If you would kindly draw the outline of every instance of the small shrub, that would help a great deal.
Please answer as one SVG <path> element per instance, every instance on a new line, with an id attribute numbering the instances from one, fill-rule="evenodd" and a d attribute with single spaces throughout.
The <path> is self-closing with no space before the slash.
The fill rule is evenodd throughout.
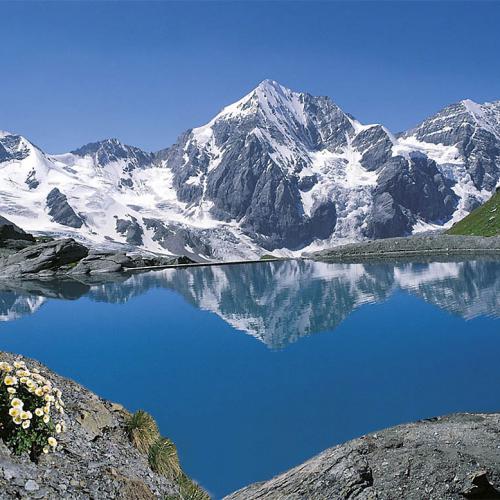
<path id="1" fill-rule="evenodd" d="M 126 424 L 127 432 L 130 440 L 135 447 L 141 452 L 148 455 L 151 446 L 157 441 L 160 436 L 160 434 L 156 423 L 152 416 L 145 411 L 139 410 L 130 417 Z"/>
<path id="2" fill-rule="evenodd" d="M 184 474 L 183 474 L 179 481 L 179 493 L 181 500 L 210 500 L 210 496 L 197 484 Z"/>
<path id="3" fill-rule="evenodd" d="M 159 437 L 152 445 L 149 450 L 148 459 L 150 467 L 154 472 L 167 477 L 173 480 L 179 478 L 182 474 L 177 452 L 175 445 L 168 438 Z"/>
<path id="4" fill-rule="evenodd" d="M 32 460 L 36 460 L 40 455 L 56 449 L 58 444 L 54 436 L 65 430 L 65 423 L 62 417 L 64 413 L 64 404 L 61 398 L 61 391 L 53 386 L 51 382 L 40 374 L 39 370 L 35 369 L 29 370 L 24 361 L 15 361 L 14 363 L 0 362 L 0 437 L 15 454 L 29 453 Z M 55 420 L 54 413 L 59 413 L 59 419 Z"/>

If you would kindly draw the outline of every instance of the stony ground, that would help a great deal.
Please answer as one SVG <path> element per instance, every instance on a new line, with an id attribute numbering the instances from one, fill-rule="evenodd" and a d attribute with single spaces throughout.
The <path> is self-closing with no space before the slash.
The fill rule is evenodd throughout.
<path id="1" fill-rule="evenodd" d="M 352 262 L 370 260 L 443 256 L 458 256 L 467 258 L 478 255 L 491 255 L 500 256 L 500 237 L 463 236 L 440 234 L 431 235 L 391 238 L 375 240 L 344 245 L 306 255 L 306 257 L 322 261 L 333 261 Z"/>
<path id="2" fill-rule="evenodd" d="M 225 500 L 253 500 L 257 499 L 284 500 L 310 499 L 319 500 L 347 499 L 352 500 L 429 500 L 500 499 L 500 414 L 458 414 L 396 427 L 363 437 L 327 450 L 305 463 L 267 482 L 252 485 L 228 496 Z"/>
<path id="3" fill-rule="evenodd" d="M 149 467 L 147 457 L 136 450 L 130 443 L 124 430 L 124 423 L 128 412 L 119 405 L 103 400 L 74 382 L 58 376 L 36 361 L 25 359 L 30 368 L 36 367 L 61 390 L 66 404 L 68 432 L 57 435 L 62 449 L 50 454 L 42 456 L 37 464 L 31 462 L 27 456 L 13 456 L 0 440 L 0 499 L 29 498 L 60 499 L 87 499 L 102 500 L 107 499 L 146 500 L 171 496 L 179 499 L 177 485 L 170 480 L 153 472 Z M 0 352 L 0 361 L 10 362 L 21 357 Z"/>

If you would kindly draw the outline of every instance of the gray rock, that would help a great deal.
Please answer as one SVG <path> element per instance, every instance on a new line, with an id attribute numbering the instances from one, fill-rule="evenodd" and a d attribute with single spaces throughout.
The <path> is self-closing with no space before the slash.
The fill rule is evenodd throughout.
<path id="1" fill-rule="evenodd" d="M 58 188 L 54 188 L 47 196 L 46 203 L 49 210 L 49 214 L 53 219 L 56 222 L 63 225 L 75 228 L 80 228 L 83 224 L 82 220 L 75 212 L 68 202 L 66 196 L 60 192 Z"/>
<path id="2" fill-rule="evenodd" d="M 143 236 L 144 232 L 141 226 L 138 222 L 136 218 L 132 217 L 131 216 L 130 220 L 126 220 L 117 218 L 116 223 L 116 229 L 118 233 L 125 235 L 127 243 L 132 245 L 141 246 L 143 243 Z"/>
<path id="3" fill-rule="evenodd" d="M 35 239 L 32 235 L 26 232 L 4 217 L 0 216 L 0 247 L 16 250 L 22 249 L 34 243 Z"/>
<path id="4" fill-rule="evenodd" d="M 88 249 L 84 246 L 71 239 L 62 239 L 33 245 L 6 257 L 0 258 L 0 277 L 27 277 L 42 273 L 49 275 L 55 272 L 65 270 L 65 266 L 70 266 L 76 263 L 88 255 Z"/>
<path id="5" fill-rule="evenodd" d="M 365 235 L 370 238 L 383 238 L 409 234 L 414 223 L 419 218 L 428 223 L 442 224 L 450 218 L 456 207 L 458 198 L 437 168 L 435 162 L 422 155 L 414 154 L 409 161 L 401 156 L 392 157 L 383 165 L 377 181 L 372 212 L 368 220 Z"/>
<path id="6" fill-rule="evenodd" d="M 95 251 L 91 251 L 87 256 L 80 260 L 76 266 L 69 270 L 67 274 L 71 275 L 92 274 L 121 272 L 125 267 L 135 267 L 131 258 L 123 253 L 119 253 Z"/>
<path id="7" fill-rule="evenodd" d="M 327 450 L 308 461 L 268 481 L 249 486 L 228 496 L 225 500 L 251 500 L 255 499 L 284 500 L 314 499 L 387 500 L 398 498 L 410 500 L 420 500 L 424 498 L 447 500 L 462 498 L 500 498 L 500 457 L 497 444 L 497 436 L 500 431 L 500 414 L 458 414 L 404 425 L 365 436 Z"/>
<path id="8" fill-rule="evenodd" d="M 391 139 L 387 133 L 381 125 L 375 125 L 360 132 L 355 138 L 352 145 L 363 154 L 360 161 L 364 168 L 370 171 L 377 170 L 382 165 L 388 161 L 392 155 L 392 148 L 393 144 Z"/>
<path id="9" fill-rule="evenodd" d="M 24 487 L 27 491 L 33 492 L 39 490 L 39 486 L 37 482 L 31 479 L 27 481 Z"/>
<path id="10" fill-rule="evenodd" d="M 14 134 L 9 134 L 0 138 L 0 163 L 15 160 L 20 161 L 28 157 L 30 153 L 28 146 L 24 142 L 22 136 Z"/>

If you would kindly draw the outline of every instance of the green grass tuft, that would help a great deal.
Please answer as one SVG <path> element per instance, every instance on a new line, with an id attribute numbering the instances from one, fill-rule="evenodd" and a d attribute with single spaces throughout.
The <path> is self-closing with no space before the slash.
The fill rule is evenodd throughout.
<path id="1" fill-rule="evenodd" d="M 447 232 L 447 234 L 454 235 L 496 236 L 500 234 L 500 191 L 497 191 L 487 202 L 473 211 L 463 219 L 452 226 Z"/>
<path id="2" fill-rule="evenodd" d="M 157 473 L 173 480 L 180 478 L 183 474 L 180 465 L 176 448 L 172 441 L 166 438 L 160 437 L 150 446 L 148 457 L 149 464 L 152 470 Z"/>
<path id="3" fill-rule="evenodd" d="M 210 496 L 196 483 L 184 474 L 183 474 L 179 482 L 179 494 L 181 500 L 210 500 Z"/>
<path id="4" fill-rule="evenodd" d="M 130 417 L 126 423 L 126 427 L 129 438 L 132 443 L 141 453 L 148 454 L 152 445 L 161 437 L 156 423 L 152 416 L 145 412 L 140 410 L 130 416 Z"/>

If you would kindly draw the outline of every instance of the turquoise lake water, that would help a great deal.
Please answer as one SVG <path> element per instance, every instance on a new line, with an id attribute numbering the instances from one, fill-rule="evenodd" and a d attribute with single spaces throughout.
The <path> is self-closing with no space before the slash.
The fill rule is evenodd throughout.
<path id="1" fill-rule="evenodd" d="M 130 410 L 145 409 L 157 419 L 161 432 L 176 443 L 184 470 L 217 498 L 254 481 L 265 480 L 309 458 L 328 447 L 391 425 L 453 412 L 500 412 L 500 261 L 385 264 L 329 264 L 299 261 L 254 264 L 159 271 L 123 277 L 109 283 L 57 282 L 3 283 L 0 287 L 0 349 L 35 357 L 62 375 L 70 377 L 102 396 L 122 404 Z"/>

